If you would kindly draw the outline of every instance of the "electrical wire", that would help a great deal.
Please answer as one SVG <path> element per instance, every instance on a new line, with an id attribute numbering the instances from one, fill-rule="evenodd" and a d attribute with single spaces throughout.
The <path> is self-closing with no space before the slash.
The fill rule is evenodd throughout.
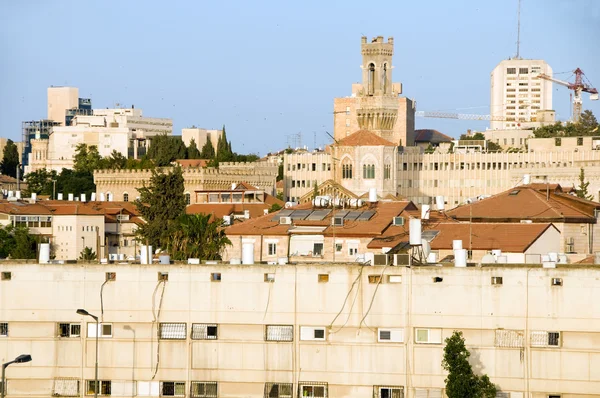
<path id="1" fill-rule="evenodd" d="M 361 265 L 359 273 L 355 280 L 353 282 L 350 289 L 347 294 L 340 310 L 331 322 L 328 327 L 328 329 L 332 327 L 334 323 L 341 314 L 345 306 L 350 295 L 356 284 L 360 279 L 364 268 L 365 267 Z"/>
<path id="2" fill-rule="evenodd" d="M 103 316 L 104 312 L 103 303 L 103 289 L 106 284 L 107 282 L 108 284 L 108 280 L 104 280 L 106 281 L 101 285 L 100 293 L 101 311 L 101 323 L 105 322 L 104 321 Z"/>
<path id="3" fill-rule="evenodd" d="M 153 325 L 160 321 L 160 315 L 166 284 L 164 280 L 160 280 L 155 288 L 152 299 L 152 311 L 154 319 L 153 320 Z M 152 376 L 151 380 L 154 380 L 158 371 L 160 359 L 160 329 L 158 324 L 157 327 L 157 347 L 156 364 L 153 376 Z M 162 282 L 163 286 L 160 298 L 159 303 L 158 313 L 155 312 L 155 297 L 158 289 Z"/>
<path id="4" fill-rule="evenodd" d="M 386 264 L 383 269 L 380 275 L 378 282 L 376 286 L 372 297 L 368 308 L 366 312 L 361 320 L 359 324 L 359 329 L 360 329 L 363 323 L 369 330 L 373 331 L 373 329 L 369 327 L 365 321 L 365 320 L 369 313 L 372 307 L 377 292 L 383 278 L 384 273 L 386 269 L 389 265 Z"/>

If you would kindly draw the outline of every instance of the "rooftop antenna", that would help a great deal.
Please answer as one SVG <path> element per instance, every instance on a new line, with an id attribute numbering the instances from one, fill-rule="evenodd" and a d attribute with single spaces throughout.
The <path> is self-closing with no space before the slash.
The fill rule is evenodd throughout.
<path id="1" fill-rule="evenodd" d="M 517 46 L 516 59 L 520 59 L 520 14 L 521 4 L 521 0 L 518 0 L 518 20 L 517 39 Z"/>

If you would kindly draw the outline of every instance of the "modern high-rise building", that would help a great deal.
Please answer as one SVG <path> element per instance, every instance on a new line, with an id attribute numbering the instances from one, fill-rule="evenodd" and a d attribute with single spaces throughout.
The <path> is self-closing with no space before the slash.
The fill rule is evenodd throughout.
<path id="1" fill-rule="evenodd" d="M 538 110 L 552 110 L 552 81 L 536 78 L 541 72 L 552 77 L 552 69 L 544 60 L 518 59 L 508 59 L 501 62 L 495 67 L 491 74 L 491 92 L 490 113 L 492 117 L 500 120 L 491 120 L 491 129 L 495 130 L 502 129 L 517 129 L 530 124 L 532 122 L 538 122 Z"/>

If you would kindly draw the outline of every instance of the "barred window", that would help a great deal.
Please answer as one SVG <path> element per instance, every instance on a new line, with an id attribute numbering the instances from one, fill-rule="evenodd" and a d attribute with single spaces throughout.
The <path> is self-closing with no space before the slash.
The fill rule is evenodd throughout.
<path id="1" fill-rule="evenodd" d="M 328 398 L 328 383 L 324 382 L 299 382 L 298 387 L 298 396 L 301 397 Z"/>
<path id="2" fill-rule="evenodd" d="M 218 338 L 218 326 L 215 324 L 200 324 L 196 323 L 192 325 L 192 329 L 191 338 L 195 340 L 208 340 L 206 339 L 215 340 Z"/>
<path id="3" fill-rule="evenodd" d="M 57 333 L 59 337 L 80 337 L 81 333 L 81 326 L 80 324 L 68 323 L 59 323 L 58 325 L 58 329 Z"/>
<path id="4" fill-rule="evenodd" d="M 289 325 L 266 325 L 265 330 L 265 341 L 284 341 L 289 342 L 293 341 L 293 326 Z"/>
<path id="5" fill-rule="evenodd" d="M 185 382 L 164 381 L 160 383 L 160 396 L 176 396 L 180 397 L 185 396 Z"/>
<path id="6" fill-rule="evenodd" d="M 79 379 L 73 378 L 55 378 L 54 381 L 52 396 L 75 397 L 80 395 L 80 383 Z"/>
<path id="7" fill-rule="evenodd" d="M 160 323 L 160 335 L 159 333 L 161 339 L 169 339 L 182 340 L 186 339 L 186 323 Z"/>
<path id="8" fill-rule="evenodd" d="M 99 380 L 98 383 L 99 384 L 98 395 L 110 396 L 111 394 L 111 381 L 101 380 Z M 94 395 L 94 392 L 95 380 L 88 380 L 87 383 L 86 395 Z"/>
<path id="9" fill-rule="evenodd" d="M 374 386 L 373 394 L 374 398 L 404 398 L 404 390 L 402 386 Z"/>
<path id="10" fill-rule="evenodd" d="M 523 331 L 517 330 L 506 330 L 500 329 L 495 331 L 495 347 L 514 348 L 522 348 L 524 344 L 524 335 Z"/>
<path id="11" fill-rule="evenodd" d="M 205 382 L 193 381 L 191 384 L 191 397 L 196 398 L 215 398 L 219 395 L 217 393 L 218 391 L 218 382 Z"/>
<path id="12" fill-rule="evenodd" d="M 264 398 L 292 398 L 293 383 L 265 383 Z"/>
<path id="13" fill-rule="evenodd" d="M 0 325 L 0 337 L 7 337 L 8 335 L 8 323 L 4 322 L 1 322 Z"/>
<path id="14" fill-rule="evenodd" d="M 536 347 L 560 347 L 560 332 L 535 331 L 531 332 L 531 346 Z"/>

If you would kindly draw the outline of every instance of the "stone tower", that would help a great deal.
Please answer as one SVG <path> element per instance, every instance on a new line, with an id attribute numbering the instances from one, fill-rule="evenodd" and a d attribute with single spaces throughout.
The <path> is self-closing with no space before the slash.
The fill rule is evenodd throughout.
<path id="1" fill-rule="evenodd" d="M 352 84 L 352 97 L 334 98 L 334 136 L 336 140 L 340 140 L 359 130 L 368 130 L 397 145 L 413 145 L 414 137 L 414 105 L 412 101 L 400 96 L 403 86 L 399 83 L 392 83 L 392 62 L 394 42 L 393 38 L 389 37 L 386 42 L 382 36 L 375 37 L 369 42 L 365 36 L 361 37 L 362 72 L 362 83 Z"/>

